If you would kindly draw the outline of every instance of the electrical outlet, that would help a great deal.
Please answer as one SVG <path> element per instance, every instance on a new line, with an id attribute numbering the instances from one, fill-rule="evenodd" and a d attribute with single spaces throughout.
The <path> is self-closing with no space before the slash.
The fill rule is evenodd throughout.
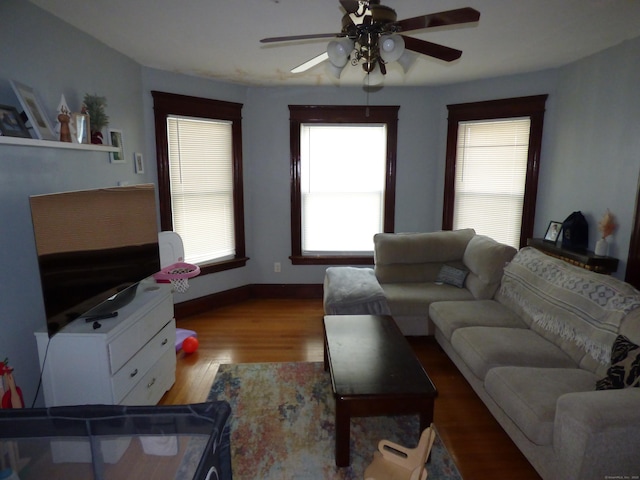
<path id="1" fill-rule="evenodd" d="M 279 273 L 281 272 L 281 263 L 279 262 L 275 262 L 274 265 L 274 272 Z"/>

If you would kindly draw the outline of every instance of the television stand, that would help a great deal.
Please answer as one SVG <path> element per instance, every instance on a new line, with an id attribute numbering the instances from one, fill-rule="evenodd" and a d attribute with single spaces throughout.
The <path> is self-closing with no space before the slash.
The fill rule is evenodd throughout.
<path id="1" fill-rule="evenodd" d="M 138 285 L 135 297 L 117 311 L 117 316 L 100 322 L 100 328 L 94 328 L 93 322 L 85 322 L 84 316 L 76 319 L 50 338 L 46 330 L 35 332 L 39 354 L 45 403 L 47 407 L 84 404 L 156 405 L 163 395 L 174 383 L 176 366 L 175 341 L 176 330 L 174 314 L 171 284 L 157 284 L 152 280 L 145 280 Z"/>

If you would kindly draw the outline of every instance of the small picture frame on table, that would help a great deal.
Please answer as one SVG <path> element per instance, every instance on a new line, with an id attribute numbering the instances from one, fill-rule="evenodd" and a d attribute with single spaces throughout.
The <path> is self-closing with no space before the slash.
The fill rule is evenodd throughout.
<path id="1" fill-rule="evenodd" d="M 50 140 L 54 141 L 58 140 L 48 119 L 45 112 L 40 103 L 33 89 L 21 83 L 11 80 L 10 83 L 33 129 L 37 139 Z"/>
<path id="2" fill-rule="evenodd" d="M 134 159 L 135 173 L 138 174 L 143 174 L 144 172 L 144 162 L 142 153 L 137 152 L 135 153 L 134 154 Z"/>
<path id="3" fill-rule="evenodd" d="M 562 228 L 562 222 L 550 221 L 550 222 L 544 237 L 544 241 L 556 243 L 560 235 Z"/>
<path id="4" fill-rule="evenodd" d="M 13 137 L 32 138 L 22 119 L 20 114 L 17 109 L 11 106 L 0 105 L 0 135 Z"/>
<path id="5" fill-rule="evenodd" d="M 123 142 L 123 135 L 122 130 L 118 129 L 109 129 L 108 132 L 109 145 L 120 148 L 115 152 L 111 152 L 111 163 L 125 163 L 125 154 Z"/>

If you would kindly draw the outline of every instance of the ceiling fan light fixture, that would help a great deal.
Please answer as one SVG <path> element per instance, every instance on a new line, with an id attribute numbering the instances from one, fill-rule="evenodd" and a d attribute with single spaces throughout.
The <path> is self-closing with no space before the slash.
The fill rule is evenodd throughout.
<path id="1" fill-rule="evenodd" d="M 345 67 L 346 66 L 339 67 L 330 62 L 326 62 L 326 71 L 334 78 L 339 80 L 343 71 Z"/>
<path id="2" fill-rule="evenodd" d="M 344 39 L 330 41 L 327 47 L 327 52 L 330 63 L 337 67 L 343 67 L 347 64 L 350 55 L 354 47 L 354 42 L 348 38 L 342 38 Z"/>
<path id="3" fill-rule="evenodd" d="M 384 81 L 384 76 L 380 68 L 379 64 L 376 63 L 372 70 L 365 75 L 364 82 L 364 87 L 373 87 L 381 85 Z"/>
<path id="4" fill-rule="evenodd" d="M 401 66 L 405 74 L 406 74 L 411 67 L 415 62 L 417 60 L 418 56 L 407 50 L 405 50 L 401 56 L 397 59 L 397 63 Z"/>
<path id="5" fill-rule="evenodd" d="M 405 43 L 403 38 L 401 35 L 394 34 L 390 35 L 386 35 L 381 39 L 380 46 L 380 58 L 387 63 L 397 61 L 403 54 L 405 50 Z"/>

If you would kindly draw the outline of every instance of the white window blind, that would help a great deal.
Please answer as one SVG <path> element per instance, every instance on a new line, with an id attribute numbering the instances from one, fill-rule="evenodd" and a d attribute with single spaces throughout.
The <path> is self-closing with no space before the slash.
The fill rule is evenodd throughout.
<path id="1" fill-rule="evenodd" d="M 373 235 L 382 231 L 383 227 L 386 151 L 386 124 L 341 125 L 301 124 L 301 167 L 302 227 L 302 253 L 340 255 L 369 253 L 373 251 Z"/>
<path id="2" fill-rule="evenodd" d="M 175 230 L 183 239 L 186 262 L 198 264 L 213 260 L 220 260 L 233 257 L 235 253 L 233 195 L 233 169 L 232 122 L 225 121 L 169 116 L 167 121 L 173 225 Z"/>
<path id="3" fill-rule="evenodd" d="M 458 126 L 458 135 L 456 167 L 454 215 L 453 228 L 474 228 L 478 234 L 486 235 L 498 241 L 518 248 L 519 244 L 525 188 L 530 126 L 530 118 L 525 118 L 482 121 L 460 122 Z"/>

